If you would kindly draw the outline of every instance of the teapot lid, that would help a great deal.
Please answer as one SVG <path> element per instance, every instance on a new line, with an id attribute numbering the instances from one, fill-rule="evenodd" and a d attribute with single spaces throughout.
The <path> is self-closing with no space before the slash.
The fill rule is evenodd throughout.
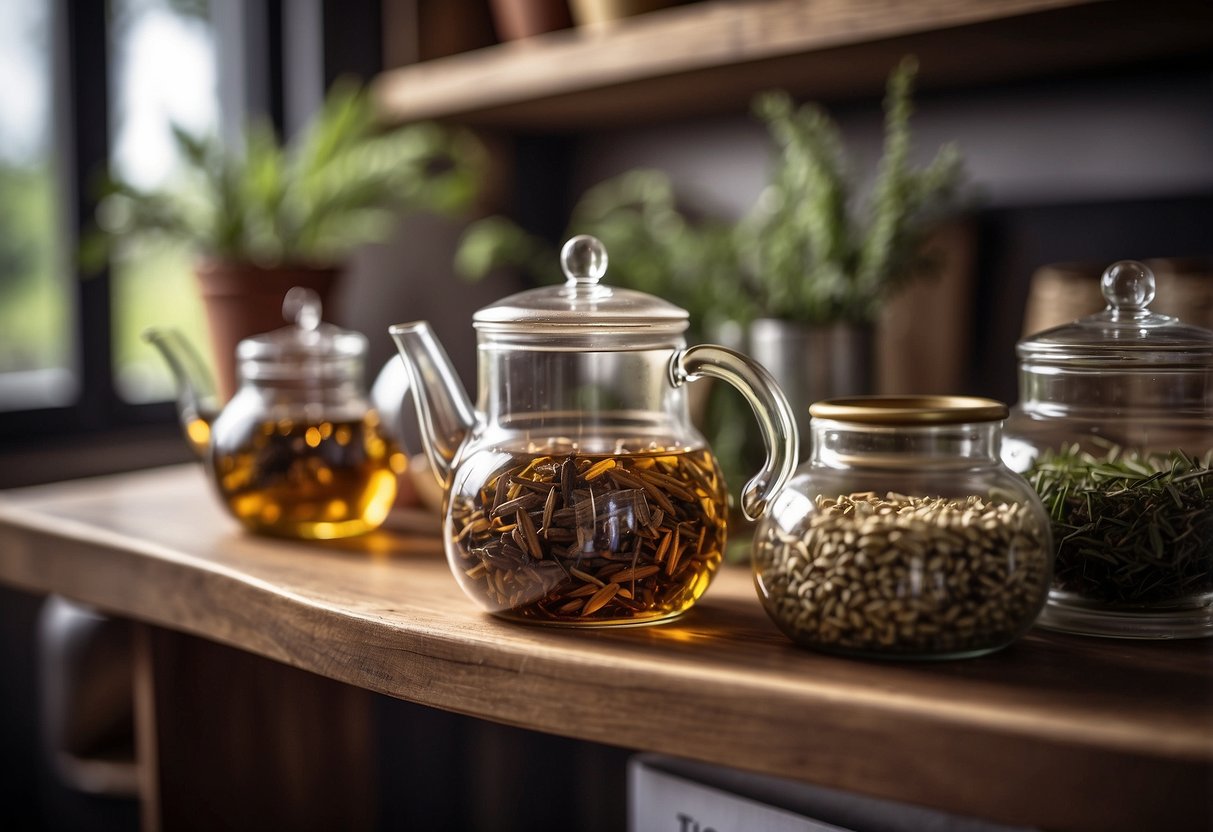
<path id="1" fill-rule="evenodd" d="M 678 336 L 687 328 L 689 315 L 686 310 L 647 293 L 600 284 L 607 270 L 608 258 L 605 247 L 597 238 L 581 234 L 567 241 L 561 250 L 561 265 L 567 281 L 562 285 L 541 287 L 512 295 L 479 310 L 473 317 L 474 327 L 479 331 L 505 335 L 540 335 L 550 337 L 555 335 L 620 334 L 645 337 Z"/>
<path id="2" fill-rule="evenodd" d="M 291 325 L 244 339 L 237 346 L 236 352 L 243 376 L 257 378 L 284 378 L 310 374 L 329 375 L 325 367 L 331 363 L 344 363 L 352 359 L 359 359 L 365 354 L 368 342 L 365 335 L 321 322 L 322 305 L 318 294 L 312 289 L 296 286 L 285 294 L 282 306 L 283 316 Z"/>
<path id="3" fill-rule="evenodd" d="M 1205 366 L 1213 365 L 1213 330 L 1182 324 L 1177 318 L 1152 312 L 1147 308 L 1155 296 L 1155 277 L 1148 267 L 1136 261 L 1124 260 L 1110 265 L 1101 276 L 1101 289 L 1107 305 L 1104 311 L 1073 322 L 1049 329 L 1020 341 L 1017 345 L 1017 354 L 1022 361 L 1070 366 L 1103 367 L 1127 370 L 1139 364 L 1143 370 L 1158 368 L 1159 364 Z"/>

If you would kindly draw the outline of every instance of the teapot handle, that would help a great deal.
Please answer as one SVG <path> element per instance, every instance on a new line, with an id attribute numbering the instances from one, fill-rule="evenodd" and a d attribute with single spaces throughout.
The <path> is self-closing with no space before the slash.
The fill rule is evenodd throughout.
<path id="1" fill-rule="evenodd" d="M 743 488 L 741 505 L 745 516 L 752 520 L 760 519 L 775 495 L 785 486 L 795 470 L 798 457 L 798 434 L 791 406 L 775 380 L 763 366 L 734 351 L 717 345 L 697 345 L 674 353 L 670 367 L 671 380 L 676 387 L 703 377 L 717 378 L 730 384 L 740 391 L 751 407 L 759 424 L 767 454 L 764 466 Z"/>

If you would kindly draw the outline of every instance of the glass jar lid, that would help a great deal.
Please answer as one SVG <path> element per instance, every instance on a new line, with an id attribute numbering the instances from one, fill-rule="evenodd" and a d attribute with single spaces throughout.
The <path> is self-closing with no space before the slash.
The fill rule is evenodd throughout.
<path id="1" fill-rule="evenodd" d="M 1125 260 L 1114 263 L 1105 270 L 1101 278 L 1101 291 L 1108 305 L 1104 311 L 1068 324 L 1061 325 L 1021 340 L 1016 347 L 1020 360 L 1077 367 L 1114 368 L 1123 371 L 1142 364 L 1141 370 L 1151 371 L 1160 365 L 1205 366 L 1213 365 L 1213 330 L 1183 324 L 1176 318 L 1152 312 L 1148 308 L 1155 296 L 1155 277 L 1148 267 L 1136 261 Z"/>
<path id="2" fill-rule="evenodd" d="M 909 427 L 1005 421 L 1009 412 L 1006 405 L 996 400 L 981 397 L 931 395 L 909 396 L 892 396 L 874 395 L 828 399 L 812 404 L 809 409 L 812 418 L 853 424 Z"/>
<path id="3" fill-rule="evenodd" d="M 646 338 L 677 338 L 687 328 L 689 315 L 685 309 L 643 292 L 605 285 L 600 282 L 607 272 L 608 258 L 605 247 L 596 237 L 581 235 L 569 239 L 561 250 L 561 266 L 566 278 L 564 285 L 535 288 L 509 296 L 476 312 L 472 319 L 479 332 L 501 336 L 504 341 L 536 334 L 550 340 L 555 336 L 622 335 Z"/>
<path id="4" fill-rule="evenodd" d="M 303 287 L 292 287 L 284 297 L 282 308 L 283 316 L 291 325 L 241 340 L 235 351 L 245 378 L 305 379 L 312 377 L 327 377 L 337 374 L 348 375 L 349 362 L 360 360 L 365 354 L 368 342 L 362 334 L 321 322 L 322 304 L 317 292 Z"/>

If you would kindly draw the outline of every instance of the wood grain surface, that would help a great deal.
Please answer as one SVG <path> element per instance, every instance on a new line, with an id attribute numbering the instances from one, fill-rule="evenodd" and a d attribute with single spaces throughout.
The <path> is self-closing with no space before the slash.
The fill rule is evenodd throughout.
<path id="1" fill-rule="evenodd" d="M 142 832 L 212 832 L 216 830 L 290 830 L 294 832 L 360 832 L 377 828 L 372 697 L 368 692 L 210 641 L 155 627 L 137 625 L 136 722 L 140 755 Z"/>
<path id="2" fill-rule="evenodd" d="M 1073 638 L 1036 631 L 1006 651 L 985 658 L 951 663 L 866 662 L 819 655 L 793 647 L 765 618 L 745 568 L 725 568 L 696 608 L 672 624 L 643 628 L 576 630 L 516 625 L 481 614 L 462 594 L 448 571 L 436 534 L 383 532 L 344 542 L 311 544 L 246 536 L 219 508 L 200 469 L 189 466 L 13 491 L 0 495 L 0 581 L 34 592 L 56 592 L 130 618 L 209 639 L 375 692 L 526 728 L 631 748 L 664 752 L 996 820 L 1061 829 L 1204 829 L 1213 825 L 1213 642 L 1143 642 Z"/>
<path id="3" fill-rule="evenodd" d="M 1213 47 L 1213 5 L 1202 0 L 916 0 L 706 0 L 620 21 L 614 26 L 565 30 L 393 69 L 379 76 L 374 89 L 384 116 L 397 122 L 438 117 L 511 128 L 576 131 L 714 112 L 744 110 L 751 95 L 777 86 L 797 95 L 829 99 L 879 95 L 889 71 L 905 54 L 917 55 L 921 65 L 920 83 L 931 88 L 975 85 L 1066 71 L 1102 68 L 1170 56 L 1196 54 Z"/>

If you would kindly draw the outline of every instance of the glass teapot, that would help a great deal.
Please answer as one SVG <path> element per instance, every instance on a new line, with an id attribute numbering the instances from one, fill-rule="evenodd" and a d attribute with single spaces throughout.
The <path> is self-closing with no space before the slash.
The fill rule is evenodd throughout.
<path id="1" fill-rule="evenodd" d="M 1018 344 L 1020 399 L 1007 424 L 1002 449 L 1003 461 L 1034 484 L 1051 516 L 1056 553 L 1054 577 L 1048 603 L 1038 622 L 1045 627 L 1084 634 L 1142 638 L 1213 636 L 1213 414 L 1213 332 L 1149 310 L 1155 294 L 1154 274 L 1140 262 L 1120 261 L 1104 271 L 1100 285 L 1108 306 L 1103 312 L 1027 337 Z"/>
<path id="2" fill-rule="evenodd" d="M 247 529 L 261 533 L 309 539 L 343 538 L 375 529 L 385 520 L 396 496 L 397 475 L 405 459 L 383 429 L 363 390 L 363 369 L 367 343 L 365 336 L 322 323 L 320 299 L 311 289 L 295 287 L 284 296 L 283 314 L 293 325 L 240 341 L 236 351 L 240 384 L 232 400 L 220 409 L 208 371 L 187 341 L 174 329 L 149 329 L 144 336 L 167 359 L 179 389 L 179 417 L 191 446 L 207 462 L 223 504 Z"/>
<path id="3" fill-rule="evenodd" d="M 680 615 L 702 595 L 720 564 L 726 541 L 728 495 L 715 459 L 688 417 L 685 383 L 707 376 L 733 384 L 752 405 L 768 451 L 764 467 L 741 491 L 745 515 L 757 520 L 791 476 L 797 460 L 797 433 L 790 406 L 769 373 L 748 358 L 720 346 L 686 346 L 687 311 L 647 294 L 603 285 L 608 255 L 598 239 L 581 235 L 568 241 L 560 254 L 566 284 L 524 291 L 474 313 L 479 358 L 477 403 L 474 408 L 427 322 L 396 325 L 390 331 L 409 370 L 428 460 L 444 492 L 444 536 L 449 565 L 464 591 L 488 612 L 515 620 L 589 626 L 650 623 Z"/>

